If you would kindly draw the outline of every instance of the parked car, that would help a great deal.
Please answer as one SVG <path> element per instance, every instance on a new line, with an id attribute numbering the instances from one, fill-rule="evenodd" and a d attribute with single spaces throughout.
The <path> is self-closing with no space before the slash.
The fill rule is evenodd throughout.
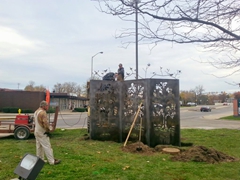
<path id="1" fill-rule="evenodd" d="M 201 107 L 200 110 L 202 112 L 211 112 L 211 108 L 208 106 L 203 106 L 205 107 Z"/>
<path id="2" fill-rule="evenodd" d="M 224 102 L 223 105 L 228 105 L 228 103 L 226 102 Z"/>
<path id="3" fill-rule="evenodd" d="M 193 102 L 189 102 L 188 101 L 187 106 L 197 106 L 197 104 Z"/>

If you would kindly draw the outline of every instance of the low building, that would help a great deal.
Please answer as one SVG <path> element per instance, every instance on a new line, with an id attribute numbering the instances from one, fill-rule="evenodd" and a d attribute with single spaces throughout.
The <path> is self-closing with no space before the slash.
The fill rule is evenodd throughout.
<path id="1" fill-rule="evenodd" d="M 35 110 L 39 107 L 39 104 L 41 101 L 46 99 L 46 92 L 34 91 L 13 90 L 9 89 L 1 89 L 0 87 L 0 109 L 1 109 L 5 107 L 17 107 L 23 109 L 29 109 L 34 111 Z M 71 93 L 50 93 L 50 106 L 59 106 L 60 110 L 72 110 L 75 108 L 80 107 L 84 107 L 84 105 L 88 105 L 88 99 L 85 97 L 77 97 L 75 94 Z"/>
<path id="2" fill-rule="evenodd" d="M 85 97 L 77 97 L 75 94 L 71 93 L 50 93 L 50 105 L 56 106 L 57 105 L 59 106 L 60 110 L 65 110 L 70 109 L 68 110 L 73 110 L 74 108 L 83 107 L 86 105 L 88 105 L 88 101 L 90 101 Z"/>

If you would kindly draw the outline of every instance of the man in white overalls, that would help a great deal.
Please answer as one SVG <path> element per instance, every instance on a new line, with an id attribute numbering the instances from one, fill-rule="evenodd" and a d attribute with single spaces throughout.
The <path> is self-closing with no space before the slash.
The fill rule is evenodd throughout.
<path id="1" fill-rule="evenodd" d="M 36 155 L 43 160 L 44 160 L 44 152 L 48 160 L 49 164 L 54 165 L 58 164 L 62 161 L 60 160 L 54 159 L 53 150 L 52 151 L 49 135 L 50 130 L 48 121 L 47 116 L 46 110 L 48 109 L 48 104 L 45 100 L 40 103 L 40 107 L 35 111 L 34 115 L 35 129 L 34 133 L 36 140 Z"/>

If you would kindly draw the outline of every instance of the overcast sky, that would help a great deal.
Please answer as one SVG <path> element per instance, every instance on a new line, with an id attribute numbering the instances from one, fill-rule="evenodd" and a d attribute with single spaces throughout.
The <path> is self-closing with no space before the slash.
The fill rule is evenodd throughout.
<path id="1" fill-rule="evenodd" d="M 119 18 L 104 14 L 97 10 L 97 2 L 86 0 L 14 0 L 0 0 L 0 88 L 23 89 L 28 85 L 30 81 L 34 81 L 36 85 L 42 85 L 52 90 L 56 83 L 74 82 L 80 85 L 85 84 L 91 75 L 91 57 L 101 51 L 104 53 L 96 55 L 93 59 L 93 70 L 101 72 L 106 69 L 116 73 L 119 63 L 122 63 L 126 72 L 130 72 L 129 67 L 136 68 L 135 61 L 135 45 L 133 44 L 127 48 L 122 48 L 121 39 L 115 39 L 115 33 L 124 28 L 128 28 L 132 24 L 121 21 Z M 150 78 L 153 72 L 160 74 L 160 67 L 163 67 L 163 71 L 169 69 L 174 73 L 180 69 L 182 73 L 178 77 L 180 81 L 180 90 L 189 90 L 193 89 L 197 86 L 202 85 L 206 92 L 222 92 L 220 91 L 232 92 L 239 91 L 239 87 L 230 85 L 228 83 L 238 82 L 238 75 L 231 76 L 226 78 L 215 78 L 212 74 L 220 76 L 229 72 L 215 69 L 210 65 L 197 62 L 206 59 L 218 58 L 221 55 L 202 51 L 200 47 L 193 45 L 179 45 L 166 43 L 162 42 L 150 52 L 148 45 L 139 45 L 139 56 L 138 67 L 139 75 L 144 78 Z M 145 75 L 145 69 L 149 62 L 150 66 Z M 133 43 L 136 39 L 132 37 Z M 162 78 L 156 76 L 153 78 Z M 133 77 L 127 79 L 133 79 Z"/>

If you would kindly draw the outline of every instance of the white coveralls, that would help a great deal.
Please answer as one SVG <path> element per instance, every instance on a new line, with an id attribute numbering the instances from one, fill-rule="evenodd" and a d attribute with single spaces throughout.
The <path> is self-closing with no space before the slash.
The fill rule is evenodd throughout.
<path id="1" fill-rule="evenodd" d="M 43 134 L 47 131 L 39 124 L 39 119 L 38 119 L 40 112 L 44 111 L 40 109 L 39 109 L 35 111 L 34 116 L 35 125 L 35 129 L 34 133 L 36 141 L 36 155 L 43 160 L 44 160 L 44 152 L 48 160 L 49 164 L 52 164 L 53 166 L 55 159 L 54 161 L 53 151 L 51 147 L 50 138 L 45 134 Z"/>

